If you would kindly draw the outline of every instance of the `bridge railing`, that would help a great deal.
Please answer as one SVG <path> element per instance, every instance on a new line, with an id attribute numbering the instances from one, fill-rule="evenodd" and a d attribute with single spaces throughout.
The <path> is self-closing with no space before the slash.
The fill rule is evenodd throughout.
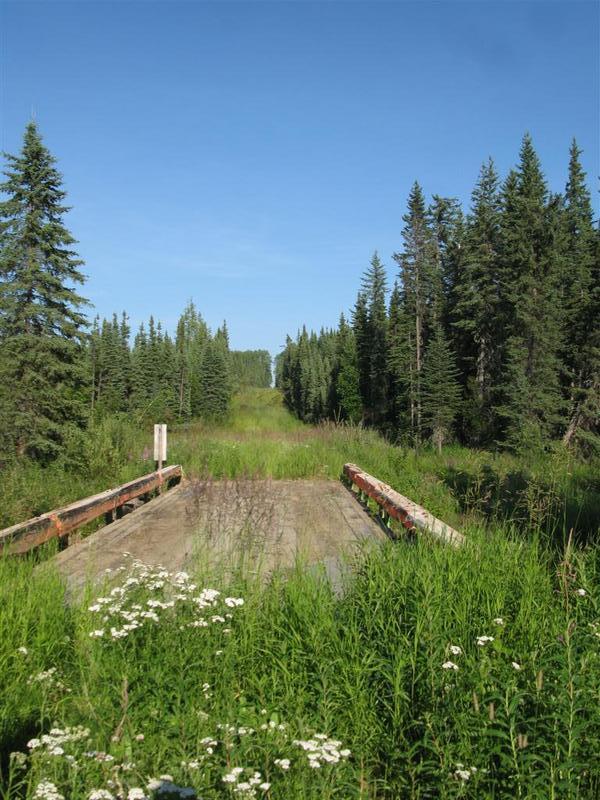
<path id="1" fill-rule="evenodd" d="M 363 471 L 356 464 L 346 463 L 343 468 L 343 478 L 350 487 L 357 487 L 360 499 L 371 498 L 379 507 L 379 515 L 384 523 L 389 526 L 389 519 L 395 520 L 408 530 L 419 530 L 426 531 L 434 537 L 453 546 L 461 546 L 465 541 L 463 535 L 442 521 L 436 518 L 425 509 L 402 495 L 386 484 L 369 474 Z"/>
<path id="2" fill-rule="evenodd" d="M 0 552 L 14 554 L 25 553 L 53 538 L 66 536 L 83 525 L 103 515 L 110 521 L 115 513 L 118 515 L 124 505 L 134 499 L 143 496 L 163 487 L 167 488 L 179 482 L 182 476 L 182 466 L 174 465 L 156 471 L 107 491 L 82 499 L 62 508 L 54 510 L 0 531 Z"/>

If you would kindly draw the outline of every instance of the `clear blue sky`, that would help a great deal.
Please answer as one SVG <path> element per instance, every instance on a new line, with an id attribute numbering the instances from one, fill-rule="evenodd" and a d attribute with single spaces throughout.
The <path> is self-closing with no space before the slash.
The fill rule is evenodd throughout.
<path id="1" fill-rule="evenodd" d="M 599 164 L 599 5 L 591 2 L 270 2 L 21 2 L 1 5 L 1 149 L 16 153 L 32 109 L 50 149 L 58 159 L 73 210 L 67 218 L 89 277 L 84 291 L 102 316 L 126 308 L 135 327 L 152 313 L 172 330 L 186 301 L 192 296 L 211 327 L 227 318 L 233 347 L 278 349 L 304 321 L 310 326 L 332 325 L 353 303 L 361 274 L 376 247 L 393 277 L 392 253 L 401 247 L 402 216 L 411 184 L 418 178 L 428 195 L 434 192 L 467 201 L 482 161 L 492 154 L 502 174 L 515 163 L 523 131 L 530 130 L 552 189 L 563 190 L 571 137 L 577 137 L 596 204 Z"/>

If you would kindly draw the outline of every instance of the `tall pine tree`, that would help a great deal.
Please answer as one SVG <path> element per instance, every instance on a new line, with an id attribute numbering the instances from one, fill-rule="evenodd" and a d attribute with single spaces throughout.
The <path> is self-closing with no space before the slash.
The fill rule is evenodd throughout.
<path id="1" fill-rule="evenodd" d="M 84 424 L 85 404 L 84 390 L 86 373 L 83 348 L 86 321 L 80 310 L 87 303 L 74 288 L 85 281 L 79 267 L 83 264 L 72 248 L 76 241 L 64 225 L 63 218 L 68 209 L 64 204 L 65 194 L 55 160 L 45 146 L 35 123 L 30 121 L 25 131 L 23 147 L 20 156 L 7 155 L 8 169 L 1 189 L 8 197 L 0 206 L 0 402 L 6 418 L 4 422 L 17 453 L 47 460 L 59 455 L 69 424 Z"/>
<path id="2" fill-rule="evenodd" d="M 549 204 L 548 191 L 538 158 L 529 135 L 525 135 L 522 143 L 518 172 L 505 185 L 501 227 L 501 265 L 500 292 L 506 330 L 503 370 L 499 388 L 501 404 L 499 410 L 504 426 L 506 442 L 512 449 L 524 451 L 542 446 L 556 432 L 560 421 L 559 364 L 558 357 L 561 341 L 560 300 L 558 286 L 560 263 L 560 250 L 552 221 L 556 214 Z"/>

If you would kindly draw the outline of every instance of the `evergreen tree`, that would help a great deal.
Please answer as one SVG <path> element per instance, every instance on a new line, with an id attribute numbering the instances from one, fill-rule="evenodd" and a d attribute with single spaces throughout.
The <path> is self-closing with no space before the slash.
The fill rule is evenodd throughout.
<path id="1" fill-rule="evenodd" d="M 385 270 L 376 251 L 372 257 L 370 264 L 362 279 L 361 293 L 365 299 L 366 307 L 366 314 L 362 323 L 364 327 L 361 357 L 364 410 L 365 422 L 380 427 L 387 416 L 387 326 L 386 299 L 386 279 Z"/>
<path id="2" fill-rule="evenodd" d="M 459 356 L 459 364 L 465 396 L 465 405 L 462 415 L 463 436 L 467 442 L 477 445 L 489 444 L 495 438 L 493 386 L 498 383 L 502 325 L 499 316 L 499 266 L 500 208 L 499 181 L 493 162 L 490 158 L 482 167 L 472 197 L 471 212 L 467 222 L 462 266 L 457 277 L 455 300 L 450 311 L 450 320 L 455 332 L 454 339 Z"/>
<path id="3" fill-rule="evenodd" d="M 564 367 L 568 408 L 567 415 L 568 420 L 563 440 L 568 446 L 576 437 L 579 430 L 591 431 L 600 416 L 598 412 L 600 385 L 598 378 L 600 370 L 597 335 L 600 317 L 597 302 L 598 289 L 597 254 L 597 235 L 593 228 L 591 198 L 585 182 L 585 175 L 580 162 L 581 151 L 573 140 L 570 151 L 569 172 L 565 195 L 566 202 L 565 217 L 567 242 L 563 286 L 564 290 L 563 303 L 565 318 Z"/>
<path id="4" fill-rule="evenodd" d="M 352 316 L 358 376 L 358 385 L 361 402 L 363 419 L 367 418 L 365 410 L 369 408 L 370 398 L 371 365 L 370 348 L 370 342 L 367 299 L 363 291 L 359 291 Z"/>
<path id="5" fill-rule="evenodd" d="M 216 419 L 223 418 L 228 412 L 230 401 L 230 395 L 228 369 L 225 352 L 221 343 L 213 339 L 206 342 L 200 367 L 199 382 L 200 387 L 199 408 L 201 416 L 206 419 Z"/>
<path id="6" fill-rule="evenodd" d="M 339 328 L 337 333 L 335 370 L 332 380 L 333 393 L 332 412 L 335 419 L 358 423 L 362 414 L 362 406 L 359 388 L 359 379 L 355 341 L 352 329 L 347 323 L 343 314 L 340 318 Z"/>
<path id="7" fill-rule="evenodd" d="M 83 425 L 85 418 L 85 392 L 86 371 L 84 357 L 85 319 L 80 310 L 87 303 L 73 288 L 85 280 L 79 268 L 83 264 L 71 247 L 76 242 L 62 221 L 67 210 L 61 176 L 55 167 L 55 160 L 44 145 L 35 122 L 27 124 L 21 155 L 7 157 L 9 168 L 5 173 L 7 180 L 0 188 L 9 197 L 0 204 L 0 401 L 13 445 L 18 454 L 48 460 L 59 454 L 69 424 Z"/>
<path id="8" fill-rule="evenodd" d="M 450 326 L 451 313 L 457 301 L 458 285 L 462 268 L 464 239 L 465 234 L 463 213 L 457 198 L 449 198 L 433 195 L 431 204 L 428 210 L 429 223 L 434 241 L 437 266 L 434 272 L 434 284 L 432 293 L 433 309 L 433 317 L 442 321 L 445 328 L 452 334 Z"/>
<path id="9" fill-rule="evenodd" d="M 452 428 L 457 412 L 460 396 L 460 386 L 458 380 L 458 370 L 455 364 L 455 360 L 440 323 L 436 323 L 425 353 L 422 379 L 423 397 L 422 408 L 424 429 L 437 449 L 441 454 L 443 444 L 451 436 Z"/>
<path id="10" fill-rule="evenodd" d="M 560 250 L 551 221 L 556 215 L 549 205 L 546 184 L 530 136 L 526 135 L 523 140 L 516 180 L 505 186 L 501 228 L 501 269 L 500 290 L 507 333 L 500 390 L 501 405 L 498 411 L 504 422 L 506 441 L 511 448 L 519 450 L 542 446 L 557 429 L 560 419 L 559 368 L 558 356 L 560 345 L 560 301 L 558 290 Z"/>
<path id="11" fill-rule="evenodd" d="M 431 326 L 435 319 L 439 304 L 441 277 L 434 239 L 428 224 L 424 196 L 420 186 L 415 182 L 409 196 L 407 213 L 402 217 L 405 223 L 402 233 L 404 241 L 403 251 L 393 256 L 399 265 L 403 316 L 406 323 L 405 341 L 397 346 L 406 351 L 408 358 L 404 371 L 407 390 L 407 400 L 409 408 L 410 435 L 417 444 L 420 439 L 422 423 L 422 406 L 421 383 L 424 350 Z"/>

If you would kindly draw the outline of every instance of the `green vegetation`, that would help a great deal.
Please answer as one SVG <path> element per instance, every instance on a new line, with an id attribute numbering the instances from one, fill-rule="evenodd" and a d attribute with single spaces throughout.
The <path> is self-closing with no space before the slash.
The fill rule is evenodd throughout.
<path id="1" fill-rule="evenodd" d="M 0 424 L 2 449 L 46 461 L 58 455 L 70 428 L 82 423 L 84 412 L 82 389 L 84 383 L 83 352 L 85 319 L 79 311 L 86 301 L 70 287 L 82 283 L 81 262 L 70 248 L 75 241 L 63 223 L 65 193 L 53 158 L 44 146 L 34 122 L 26 128 L 21 156 L 8 156 L 10 168 L 6 173 L 7 180 L 0 188 L 8 197 L 0 206 Z"/>
<path id="2" fill-rule="evenodd" d="M 228 420 L 185 424 L 171 434 L 170 460 L 182 462 L 189 476 L 336 477 L 345 461 L 355 461 L 469 534 L 469 545 L 460 552 L 424 541 L 388 543 L 356 558 L 343 595 L 333 593 L 321 572 L 302 567 L 258 583 L 241 565 L 228 565 L 227 573 L 207 573 L 201 546 L 189 571 L 197 588 L 188 590 L 189 579 L 132 565 L 134 581 L 125 584 L 128 572 L 109 577 L 125 590 L 90 590 L 81 603 L 64 604 L 64 589 L 47 564 L 34 571 L 34 560 L 0 562 L 2 601 L 0 727 L 4 796 L 10 799 L 52 797 L 50 783 L 68 800 L 116 797 L 178 797 L 172 785 L 193 789 L 190 797 L 338 798 L 461 797 L 595 798 L 600 782 L 594 757 L 600 746 L 599 665 L 600 604 L 597 548 L 575 549 L 572 543 L 555 544 L 572 523 L 590 535 L 600 516 L 600 491 L 589 467 L 555 457 L 528 466 L 509 455 L 478 453 L 457 447 L 419 453 L 392 446 L 374 431 L 346 425 L 306 426 L 288 413 L 277 390 L 255 389 L 236 395 Z M 306 753 L 318 751 L 320 733 L 338 742 L 313 768 Z M 232 791 L 257 771 L 262 775 L 253 795 Z M 204 588 L 222 591 L 204 607 L 193 600 Z M 243 605 L 227 605 L 224 598 L 243 598 Z M 158 619 L 138 615 L 148 607 Z M 564 503 L 575 500 L 575 518 Z"/>
<path id="3" fill-rule="evenodd" d="M 393 258 L 398 268 L 398 279 L 387 302 L 387 275 L 376 252 L 366 270 L 353 311 L 351 331 L 341 321 L 339 329 L 312 333 L 303 328 L 278 358 L 275 375 L 289 407 L 301 420 L 348 419 L 375 427 L 393 441 L 416 446 L 429 442 L 439 447 L 452 440 L 468 446 L 507 449 L 517 454 L 542 453 L 559 441 L 585 457 L 600 453 L 600 235 L 593 225 L 590 195 L 575 142 L 570 151 L 569 176 L 564 196 L 549 191 L 530 137 L 524 136 L 517 169 L 511 170 L 501 185 L 492 161 L 484 164 L 472 196 L 470 213 L 465 216 L 457 199 L 434 195 L 429 206 L 418 182 L 410 190 L 402 233 L 403 247 Z"/>

